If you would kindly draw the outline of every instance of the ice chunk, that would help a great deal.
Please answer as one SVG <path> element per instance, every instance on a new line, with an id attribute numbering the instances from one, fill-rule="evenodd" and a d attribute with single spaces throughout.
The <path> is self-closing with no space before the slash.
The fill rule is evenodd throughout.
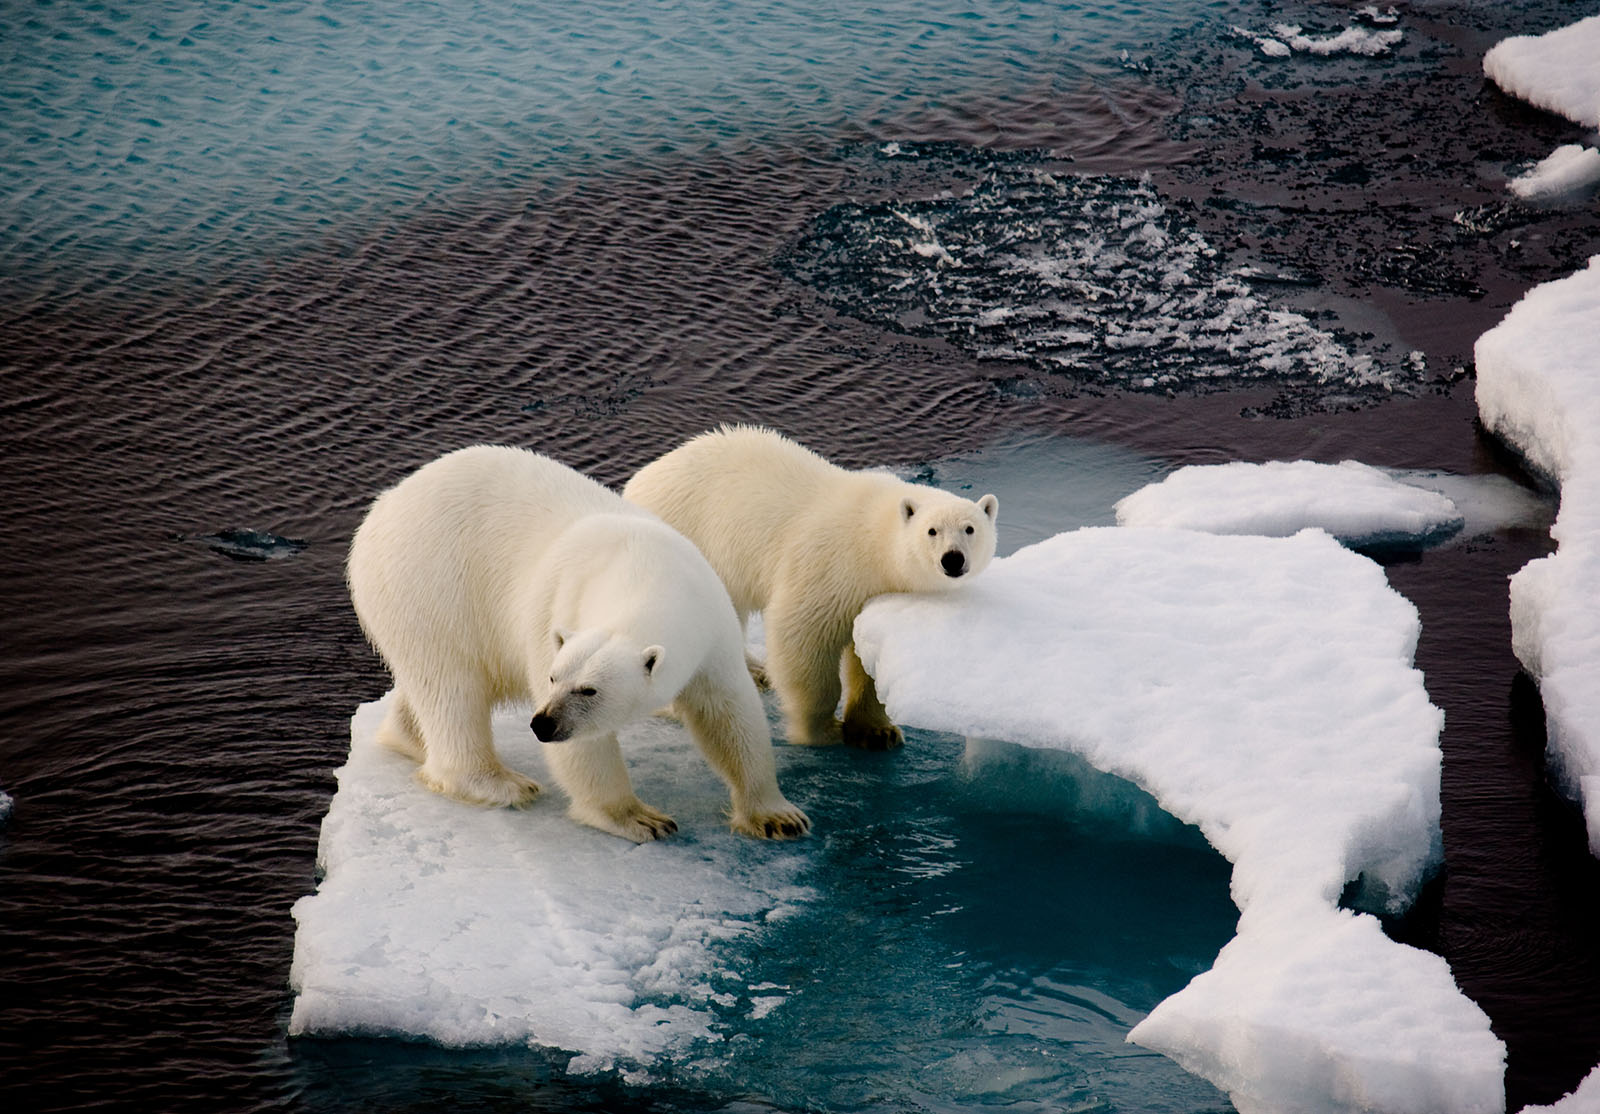
<path id="1" fill-rule="evenodd" d="M 1537 200 L 1562 196 L 1584 190 L 1600 181 L 1600 151 L 1580 144 L 1569 144 L 1560 147 L 1528 171 L 1509 183 L 1509 187 L 1516 196 L 1524 200 Z"/>
<path id="2" fill-rule="evenodd" d="M 1533 289 L 1476 343 L 1478 409 L 1484 426 L 1522 452 L 1531 464 L 1560 486 L 1560 508 L 1551 532 L 1558 552 L 1530 563 L 1512 577 L 1510 599 L 1514 651 L 1522 664 L 1538 682 L 1545 709 L 1550 752 L 1563 784 L 1584 806 L 1591 850 L 1600 855 L 1600 622 L 1600 438 L 1600 258 L 1595 255 L 1584 270 Z"/>
<path id="3" fill-rule="evenodd" d="M 1303 461 L 1257 464 L 1240 462 L 1179 468 L 1160 482 L 1138 490 L 1115 504 L 1118 525 L 1175 527 L 1224 534 L 1256 534 L 1283 538 L 1308 527 L 1320 527 L 1349 545 L 1433 542 L 1460 529 L 1465 519 L 1452 500 L 1437 492 L 1409 485 L 1378 469 L 1351 460 L 1332 465 Z"/>
<path id="4" fill-rule="evenodd" d="M 1307 34 L 1300 25 L 1280 23 L 1273 25 L 1269 36 L 1236 26 L 1231 28 L 1234 35 L 1252 40 L 1267 57 L 1285 58 L 1297 53 L 1323 57 L 1346 54 L 1374 57 L 1388 54 L 1403 39 L 1404 33 L 1398 29 L 1374 30 L 1357 26 L 1350 26 L 1339 32 L 1318 37 Z M 1372 9 L 1376 22 L 1391 24 L 1398 20 L 1379 15 Z M 1367 15 L 1368 8 L 1357 14 Z"/>
<path id="5" fill-rule="evenodd" d="M 1515 36 L 1500 41 L 1486 53 L 1483 64 L 1485 74 L 1503 90 L 1538 107 L 1588 126 L 1600 127 L 1600 45 L 1600 15 L 1596 15 L 1538 36 Z"/>
<path id="6" fill-rule="evenodd" d="M 855 625 L 856 645 L 893 717 L 901 723 L 1076 752 L 1099 768 L 1137 782 L 1179 819 L 1194 824 L 1234 866 L 1232 892 L 1241 914 L 1238 934 L 1209 971 L 1163 1002 L 1130 1035 L 1228 1090 L 1241 1111 L 1501 1111 L 1504 1049 L 1482 1012 L 1459 992 L 1441 958 L 1388 940 L 1373 917 L 1338 907 L 1349 887 L 1367 908 L 1402 909 L 1439 860 L 1440 711 L 1430 703 L 1412 659 L 1420 626 L 1415 609 L 1389 587 L 1380 568 L 1317 530 L 1282 539 L 1098 527 L 1062 534 L 1000 559 L 965 592 L 941 597 L 883 596 L 869 604 Z"/>
<path id="7" fill-rule="evenodd" d="M 13 798 L 11 797 L 2 790 L 0 790 L 0 827 L 3 827 L 9 820 L 13 810 L 14 804 Z"/>
<path id="8" fill-rule="evenodd" d="M 757 842 L 730 833 L 721 814 L 727 795 L 679 728 L 660 720 L 637 725 L 623 743 L 641 796 L 674 815 L 682 827 L 673 841 L 635 845 L 573 823 L 555 801 L 542 801 L 526 811 L 472 809 L 428 792 L 412 780 L 413 764 L 378 746 L 372 736 L 386 709 L 382 701 L 362 706 L 352 719 L 352 750 L 321 832 L 318 863 L 326 874 L 317 891 L 294 905 L 297 930 L 291 984 L 298 993 L 289 1027 L 292 1034 L 409 1034 L 451 1045 L 529 1043 L 576 1052 L 572 1071 L 641 1065 L 712 1034 L 714 981 L 741 977 L 725 969 L 717 945 L 785 915 L 811 896 L 796 882 L 804 859 L 792 846 Z M 496 747 L 509 764 L 538 778 L 544 773 L 539 744 L 526 729 L 526 714 L 507 710 L 494 718 Z"/>
<path id="9" fill-rule="evenodd" d="M 1600 1110 L 1600 1065 L 1597 1065 L 1585 1078 L 1573 1092 L 1553 1104 L 1523 1107 L 1521 1114 L 1594 1114 Z"/>

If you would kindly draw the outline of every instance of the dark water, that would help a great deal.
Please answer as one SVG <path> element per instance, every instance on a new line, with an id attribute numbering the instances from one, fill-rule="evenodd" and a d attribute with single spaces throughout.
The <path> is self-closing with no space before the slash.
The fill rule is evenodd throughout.
<path id="1" fill-rule="evenodd" d="M 216 84 L 157 89 L 166 124 L 191 122 L 137 169 L 139 129 L 105 128 L 93 159 L 67 140 L 74 120 L 159 120 L 155 110 L 118 115 L 116 74 L 93 72 L 123 41 L 134 53 L 217 26 L 181 4 L 146 28 L 136 9 L 39 5 L 3 69 L 11 119 L 67 120 L 10 149 L 0 234 L 0 786 L 17 800 L 0 840 L 0 1097 L 8 1110 L 432 1109 L 470 1094 L 496 1109 L 714 1109 L 740 1096 L 694 1088 L 633 1091 L 615 1082 L 570 1079 L 536 1054 L 465 1053 L 389 1042 L 286 1042 L 289 906 L 312 887 L 318 827 L 357 704 L 386 686 L 350 615 L 341 582 L 342 551 L 373 492 L 442 450 L 490 439 L 538 447 L 613 484 L 682 438 L 721 420 L 761 421 L 783 429 L 848 465 L 935 461 L 1020 433 L 1066 433 L 1126 445 L 1176 462 L 1350 456 L 1376 464 L 1516 474 L 1472 424 L 1470 345 L 1527 286 L 1565 273 L 1597 244 L 1594 207 L 1526 212 L 1507 205 L 1497 176 L 1576 131 L 1486 90 L 1475 65 L 1495 38 L 1587 14 L 1549 2 L 1516 10 L 1431 5 L 1408 13 L 1399 58 L 1274 69 L 1224 32 L 1307 14 L 1290 6 L 1198 5 L 1175 38 L 1154 10 L 1021 6 L 981 25 L 983 63 L 930 28 L 853 54 L 847 34 L 805 100 L 754 92 L 766 76 L 759 66 L 719 73 L 728 40 L 714 18 L 688 37 L 707 57 L 669 129 L 657 105 L 598 147 L 617 106 L 677 70 L 636 65 L 620 101 L 586 100 L 595 119 L 576 124 L 464 95 L 456 117 L 490 137 L 428 145 L 427 113 L 349 123 L 337 96 L 301 100 L 316 150 L 266 90 L 315 89 L 291 68 L 269 80 L 219 46 Z M 1050 366 L 1037 350 L 997 359 L 875 295 L 865 266 L 860 283 L 807 285 L 795 263 L 829 220 L 887 205 L 934 206 L 939 192 L 985 180 L 985 151 L 1041 153 L 1062 173 L 1147 173 L 1183 225 L 1235 263 L 1292 280 L 1273 294 L 1349 351 L 1369 355 L 1398 378 L 1394 398 L 1303 382 L 1195 394 L 1088 381 Z M 1510 1110 L 1567 1092 L 1600 1057 L 1600 864 L 1586 850 L 1576 810 L 1547 785 L 1538 698 L 1510 655 L 1504 577 L 1548 548 L 1538 531 L 1506 531 L 1390 566 L 1391 581 L 1422 609 L 1425 676 L 1445 715 L 1444 873 L 1398 934 L 1447 957 L 1508 1046 Z M 279 28 L 281 58 L 344 59 L 367 32 L 348 10 L 302 5 Z M 398 103 L 440 87 L 493 88 L 505 61 L 461 77 L 412 42 L 390 90 Z M 18 45 L 68 41 L 81 68 L 50 75 Z M 949 145 L 945 160 L 909 162 L 884 153 L 888 142 Z M 276 556 L 265 535 L 305 546 L 282 559 L 236 560 L 209 539 Z M 786 43 L 818 33 L 803 10 L 774 6 Z M 446 38 L 479 25 L 441 10 L 422 23 Z M 854 94 L 829 92 L 838 74 L 867 68 Z M 756 126 L 732 126 L 727 105 L 751 102 Z M 463 173 L 492 148 L 504 173 Z M 648 24 L 617 23 L 674 56 Z"/>

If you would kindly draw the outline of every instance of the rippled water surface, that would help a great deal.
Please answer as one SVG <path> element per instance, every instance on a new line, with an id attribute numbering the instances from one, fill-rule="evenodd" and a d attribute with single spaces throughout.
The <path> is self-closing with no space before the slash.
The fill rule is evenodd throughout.
<path id="1" fill-rule="evenodd" d="M 0 837 L 0 1095 L 9 1109 L 747 1109 L 761 1100 L 815 1108 L 937 1108 L 947 1099 L 1089 1109 L 1222 1109 L 1224 1101 L 1156 1056 L 1099 1067 L 1129 1023 L 1227 939 L 1226 876 L 1214 854 L 1079 817 L 1069 770 L 1006 775 L 1008 758 L 933 739 L 879 767 L 856 755 L 808 755 L 793 777 L 838 806 L 815 820 L 860 933 L 824 954 L 794 925 L 803 968 L 849 983 L 880 977 L 897 1010 L 842 1021 L 822 1006 L 773 1013 L 747 1061 L 646 1087 L 564 1074 L 565 1056 L 374 1041 L 286 1041 L 292 902 L 314 886 L 315 844 L 355 706 L 387 687 L 343 596 L 343 549 L 365 503 L 384 485 L 441 451 L 478 440 L 528 444 L 614 484 L 682 438 L 726 419 L 774 424 L 847 465 L 899 464 L 943 481 L 967 468 L 1073 524 L 1105 511 L 1093 495 L 1178 463 L 1299 456 L 1522 478 L 1472 427 L 1470 344 L 1529 286 L 1567 272 L 1599 243 L 1593 204 L 1533 211 L 1506 203 L 1503 177 L 1575 133 L 1484 88 L 1476 60 L 1497 37 L 1569 21 L 1569 4 L 1426 3 L 1401 10 L 1402 42 L 1387 57 L 1267 60 L 1247 35 L 1282 19 L 1333 32 L 1358 20 L 1349 7 L 1256 2 L 911 4 L 178 3 L 13 5 L 0 38 L 0 481 L 4 496 L 0 786 L 16 803 Z M 1510 1107 L 1560 1097 L 1600 1058 L 1600 876 L 1574 810 L 1545 783 L 1539 700 L 1510 655 L 1504 577 L 1551 544 L 1539 524 L 1502 529 L 1389 564 L 1390 579 L 1423 613 L 1419 664 L 1445 712 L 1444 875 L 1393 934 L 1441 952 L 1508 1044 Z M 1067 1057 L 1055 1075 L 1006 1075 L 1023 1045 Z M 872 839 L 874 808 L 912 818 L 905 837 Z M 1029 834 L 1042 816 L 1059 819 L 1076 858 Z M 1162 896 L 1184 886 L 1192 916 L 1164 922 Z M 937 966 L 960 952 L 968 966 L 946 986 Z"/>

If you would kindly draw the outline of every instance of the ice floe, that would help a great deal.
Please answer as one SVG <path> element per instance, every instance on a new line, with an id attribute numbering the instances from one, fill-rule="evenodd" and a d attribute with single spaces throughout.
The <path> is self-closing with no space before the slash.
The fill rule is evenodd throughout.
<path id="1" fill-rule="evenodd" d="M 1551 533 L 1558 546 L 1556 553 L 1530 563 L 1511 578 L 1510 601 L 1514 649 L 1520 662 L 1538 682 L 1545 710 L 1550 752 L 1559 777 L 1584 806 L 1591 849 L 1600 856 L 1600 344 L 1600 256 L 1594 256 L 1585 270 L 1532 289 L 1501 322 L 1476 341 L 1477 404 L 1484 426 L 1520 451 L 1533 466 L 1560 487 L 1560 505 Z"/>
<path id="2" fill-rule="evenodd" d="M 1283 538 L 1308 527 L 1320 527 L 1349 545 L 1427 544 L 1460 530 L 1466 519 L 1453 501 L 1441 493 L 1405 483 L 1376 468 L 1352 460 L 1333 465 L 1302 461 L 1256 464 L 1241 462 L 1185 467 L 1119 501 L 1115 507 L 1119 526 L 1163 526 L 1226 534 L 1256 534 Z"/>
<path id="3" fill-rule="evenodd" d="M 549 803 L 525 811 L 472 809 L 423 790 L 413 780 L 414 765 L 372 741 L 385 709 L 382 701 L 361 706 L 352 720 L 352 749 L 321 832 L 318 861 L 325 875 L 317 890 L 294 906 L 297 929 L 291 984 L 298 994 L 289 1026 L 291 1034 L 407 1034 L 449 1045 L 530 1044 L 575 1052 L 571 1071 L 631 1070 L 711 1036 L 716 1010 L 771 1011 L 770 993 L 729 994 L 742 973 L 728 969 L 725 944 L 793 913 L 812 896 L 797 880 L 805 860 L 792 845 L 758 843 L 730 833 L 721 814 L 726 795 L 680 729 L 664 721 L 646 721 L 624 735 L 624 745 L 640 796 L 675 815 L 681 831 L 671 842 L 634 845 L 575 824 Z M 526 714 L 506 711 L 494 718 L 496 747 L 509 764 L 538 778 L 544 771 L 539 744 L 526 729 Z"/>
<path id="4" fill-rule="evenodd" d="M 1130 1036 L 1223 1088 L 1242 1112 L 1380 1110 L 1465 1112 L 1503 1110 L 1504 1047 L 1477 1006 L 1461 995 L 1441 957 L 1389 941 L 1374 917 L 1344 907 L 1403 909 L 1439 858 L 1439 713 L 1411 662 L 1420 626 L 1415 609 L 1389 587 L 1380 568 L 1317 530 L 1282 538 L 1213 535 L 1166 529 L 1093 528 L 1062 534 L 1000 559 L 964 593 L 934 599 L 892 595 L 871 602 L 856 623 L 856 644 L 894 718 L 906 724 L 1078 753 L 1094 765 L 1140 784 L 1177 818 L 1193 823 L 1234 866 L 1232 893 L 1241 913 L 1238 932 L 1209 971 L 1157 1006 Z"/>
<path id="5" fill-rule="evenodd" d="M 1584 125 L 1600 128 L 1600 31 L 1600 14 L 1537 36 L 1515 36 L 1500 41 L 1486 53 L 1483 64 L 1485 74 L 1504 91 L 1538 107 Z"/>
<path id="6" fill-rule="evenodd" d="M 1523 1107 L 1521 1114 L 1594 1114 L 1600 1110 L 1600 1065 L 1591 1071 L 1574 1091 L 1553 1104 Z"/>
<path id="7" fill-rule="evenodd" d="M 1510 190 L 1519 198 L 1532 201 L 1548 199 L 1576 193 L 1600 182 L 1600 150 L 1580 144 L 1569 144 L 1560 147 L 1527 171 L 1509 183 Z"/>
<path id="8" fill-rule="evenodd" d="M 0 827 L 3 827 L 9 820 L 13 810 L 14 804 L 14 799 L 2 790 L 0 790 Z"/>

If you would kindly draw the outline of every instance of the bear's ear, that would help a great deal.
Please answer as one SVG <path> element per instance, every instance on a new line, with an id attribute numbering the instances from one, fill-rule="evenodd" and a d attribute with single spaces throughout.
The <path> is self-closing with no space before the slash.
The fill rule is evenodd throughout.
<path id="1" fill-rule="evenodd" d="M 903 522 L 909 521 L 914 515 L 916 510 L 915 503 L 909 498 L 905 498 L 901 500 L 900 511 Z"/>
<path id="2" fill-rule="evenodd" d="M 664 653 L 663 647 L 657 645 L 652 645 L 643 651 L 642 660 L 645 672 L 647 676 L 653 675 L 655 669 L 659 663 Z"/>
<path id="3" fill-rule="evenodd" d="M 571 636 L 571 631 L 564 628 L 555 628 L 552 632 L 553 643 L 555 650 L 559 652 L 566 642 Z"/>
<path id="4" fill-rule="evenodd" d="M 996 496 L 992 494 L 986 494 L 978 500 L 978 505 L 985 515 L 992 521 L 996 518 L 998 505 Z"/>

